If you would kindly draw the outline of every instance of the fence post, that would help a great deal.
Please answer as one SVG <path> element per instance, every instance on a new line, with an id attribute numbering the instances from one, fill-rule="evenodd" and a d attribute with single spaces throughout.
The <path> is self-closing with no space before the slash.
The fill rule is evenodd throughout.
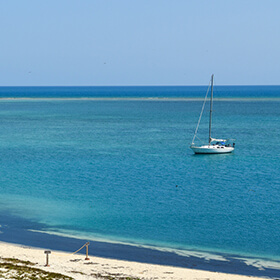
<path id="1" fill-rule="evenodd" d="M 90 243 L 91 242 L 87 242 L 86 245 L 86 256 L 85 260 L 89 260 L 88 253 L 88 247 Z"/>

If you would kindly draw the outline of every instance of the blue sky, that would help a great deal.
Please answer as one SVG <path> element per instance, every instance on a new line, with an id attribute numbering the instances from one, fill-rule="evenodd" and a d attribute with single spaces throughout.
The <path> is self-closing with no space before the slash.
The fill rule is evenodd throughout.
<path id="1" fill-rule="evenodd" d="M 207 85 L 211 74 L 215 73 L 215 80 L 217 85 L 280 85 L 280 1 L 276 0 L 257 1 L 249 0 L 195 0 L 82 0 L 78 1 L 70 0 L 43 1 L 33 0 L 0 0 L 0 86 L 33 86 L 144 85 Z"/>

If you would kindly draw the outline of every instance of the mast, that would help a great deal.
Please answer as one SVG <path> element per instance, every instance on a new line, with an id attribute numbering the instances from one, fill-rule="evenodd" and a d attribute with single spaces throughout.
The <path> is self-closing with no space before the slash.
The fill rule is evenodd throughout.
<path id="1" fill-rule="evenodd" d="M 213 84 L 214 74 L 212 74 L 211 79 L 211 92 L 210 107 L 210 111 L 209 126 L 209 146 L 211 142 L 211 132 L 212 116 L 213 100 Z"/>

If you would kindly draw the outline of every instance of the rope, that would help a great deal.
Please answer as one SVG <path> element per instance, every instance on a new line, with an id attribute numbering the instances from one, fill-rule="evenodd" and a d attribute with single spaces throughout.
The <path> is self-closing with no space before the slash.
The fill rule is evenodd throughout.
<path id="1" fill-rule="evenodd" d="M 210 87 L 210 82 L 208 88 L 208 89 L 206 94 L 202 108 L 198 122 L 195 132 L 192 142 L 192 144 L 194 144 L 194 140 L 195 140 L 198 129 L 201 119 L 204 109 L 206 101 L 207 101 L 207 97 Z"/>
<path id="2" fill-rule="evenodd" d="M 80 248 L 74 252 L 72 253 L 66 255 L 69 256 L 70 256 L 75 254 L 81 250 L 86 246 L 90 244 L 88 241 L 87 243 L 86 243 Z M 52 253 L 55 255 L 64 255 L 66 254 L 58 253 Z"/>
<path id="3" fill-rule="evenodd" d="M 86 246 L 90 244 L 88 241 L 87 243 L 86 243 L 79 249 L 73 253 L 69 254 L 71 255 L 74 255 L 75 254 L 85 247 Z"/>
<path id="4" fill-rule="evenodd" d="M 196 137 L 202 144 L 203 142 L 197 135 Z"/>

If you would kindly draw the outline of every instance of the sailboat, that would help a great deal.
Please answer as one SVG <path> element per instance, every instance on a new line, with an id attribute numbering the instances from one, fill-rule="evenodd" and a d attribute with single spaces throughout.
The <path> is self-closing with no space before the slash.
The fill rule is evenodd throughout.
<path id="1" fill-rule="evenodd" d="M 198 123 L 196 129 L 195 134 L 193 138 L 192 143 L 190 147 L 196 155 L 197 154 L 220 154 L 229 153 L 233 152 L 235 147 L 235 143 L 231 143 L 233 139 L 220 139 L 212 138 L 211 134 L 212 120 L 213 97 L 213 88 L 214 76 L 212 73 L 211 80 L 211 91 L 210 108 L 209 129 L 209 137 L 208 144 L 199 145 L 195 145 L 194 140 L 199 137 L 196 136 L 205 105 L 207 98 L 207 97 L 209 90 L 209 86 L 204 100 L 204 101 Z"/>

